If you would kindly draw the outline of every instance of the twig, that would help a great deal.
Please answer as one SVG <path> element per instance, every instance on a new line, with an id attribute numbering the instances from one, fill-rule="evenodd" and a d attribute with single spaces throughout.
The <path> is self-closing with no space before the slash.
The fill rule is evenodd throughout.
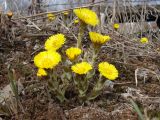
<path id="1" fill-rule="evenodd" d="M 136 88 L 138 84 L 138 77 L 137 79 L 139 69 L 138 67 L 135 71 L 135 78 Z"/>
<path id="2" fill-rule="evenodd" d="M 43 46 L 33 52 L 31 53 L 31 57 L 32 56 L 36 53 L 42 49 L 43 49 Z"/>
<path id="3" fill-rule="evenodd" d="M 51 34 L 22 34 L 21 36 L 22 38 L 35 37 L 47 37 L 53 35 Z"/>
<path id="4" fill-rule="evenodd" d="M 133 84 L 133 82 L 124 82 L 122 83 L 114 83 L 114 85 L 124 85 L 129 84 Z"/>
<path id="5" fill-rule="evenodd" d="M 69 32 L 71 33 L 76 40 L 78 40 L 78 39 L 72 31 L 70 31 L 68 27 L 64 25 L 60 19 L 58 19 L 60 24 Z"/>
<path id="6" fill-rule="evenodd" d="M 41 30 L 35 23 L 28 19 L 27 18 L 27 22 L 32 24 L 34 27 L 40 31 Z"/>

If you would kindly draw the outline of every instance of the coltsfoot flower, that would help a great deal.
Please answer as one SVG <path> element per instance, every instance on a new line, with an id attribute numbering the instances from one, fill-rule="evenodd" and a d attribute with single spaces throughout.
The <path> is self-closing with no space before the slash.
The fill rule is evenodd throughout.
<path id="1" fill-rule="evenodd" d="M 48 50 L 54 50 L 55 51 L 62 47 L 63 43 L 64 44 L 66 39 L 64 35 L 62 34 L 55 34 L 57 35 L 53 35 L 46 40 L 45 45 L 45 49 Z"/>
<path id="2" fill-rule="evenodd" d="M 71 47 L 66 50 L 66 54 L 70 60 L 72 60 L 76 59 L 78 55 L 80 55 L 82 51 L 81 50 L 80 48 L 72 47 Z"/>
<path id="3" fill-rule="evenodd" d="M 79 22 L 79 20 L 77 19 L 73 21 L 75 22 L 73 23 L 78 24 Z"/>
<path id="4" fill-rule="evenodd" d="M 39 67 L 37 74 L 38 77 L 47 76 L 47 73 L 44 69 L 40 68 Z"/>
<path id="5" fill-rule="evenodd" d="M 64 11 L 63 14 L 67 16 L 69 13 L 68 11 Z"/>
<path id="6" fill-rule="evenodd" d="M 105 36 L 95 32 L 89 32 L 89 35 L 92 42 L 96 44 L 103 44 L 111 39 L 110 36 L 105 35 L 107 36 Z"/>
<path id="7" fill-rule="evenodd" d="M 9 11 L 7 14 L 7 15 L 10 19 L 13 15 L 13 12 Z"/>
<path id="8" fill-rule="evenodd" d="M 34 57 L 34 64 L 39 68 L 44 68 L 49 69 L 50 68 L 51 69 L 55 67 L 57 65 L 59 65 L 57 64 L 61 61 L 61 57 L 60 54 L 55 51 L 44 51 L 42 52 L 41 52 Z"/>
<path id="9" fill-rule="evenodd" d="M 91 63 L 90 65 L 88 62 L 80 62 L 82 63 L 78 63 L 72 66 L 71 68 L 74 73 L 81 74 L 79 75 L 85 74 L 92 69 Z"/>
<path id="10" fill-rule="evenodd" d="M 99 20 L 95 12 L 86 8 L 80 8 L 78 9 L 74 9 L 74 12 L 79 19 L 85 23 L 90 25 L 95 26 L 99 23 Z"/>
<path id="11" fill-rule="evenodd" d="M 48 20 L 53 21 L 55 19 L 55 15 L 51 13 L 48 13 L 47 16 Z"/>
<path id="12" fill-rule="evenodd" d="M 118 71 L 115 67 L 114 65 L 110 64 L 107 62 L 102 62 L 98 65 L 98 69 L 101 75 L 102 75 L 108 79 L 111 80 L 115 80 L 118 76 Z"/>
<path id="13" fill-rule="evenodd" d="M 116 23 L 113 25 L 114 29 L 119 29 L 120 25 L 117 23 Z"/>
<path id="14" fill-rule="evenodd" d="M 140 41 L 143 45 L 144 44 L 149 42 L 148 39 L 149 38 L 143 37 L 140 39 Z"/>

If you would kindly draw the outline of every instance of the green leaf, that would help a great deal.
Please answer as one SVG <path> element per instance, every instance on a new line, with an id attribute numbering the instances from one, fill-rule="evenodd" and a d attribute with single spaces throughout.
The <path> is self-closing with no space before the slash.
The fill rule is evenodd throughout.
<path id="1" fill-rule="evenodd" d="M 133 106 L 133 107 L 139 116 L 139 117 L 141 120 L 145 120 L 143 115 L 138 106 L 131 98 L 130 101 Z"/>

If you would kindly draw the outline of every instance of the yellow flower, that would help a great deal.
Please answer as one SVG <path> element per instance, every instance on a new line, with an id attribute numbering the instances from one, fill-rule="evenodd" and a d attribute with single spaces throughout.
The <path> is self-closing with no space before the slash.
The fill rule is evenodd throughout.
<path id="1" fill-rule="evenodd" d="M 85 23 L 93 26 L 97 25 L 99 22 L 99 20 L 95 12 L 86 8 L 81 8 L 79 9 L 74 9 L 74 12 L 79 19 Z"/>
<path id="2" fill-rule="evenodd" d="M 143 44 L 148 43 L 148 38 L 144 37 L 143 36 L 140 40 L 141 43 Z"/>
<path id="3" fill-rule="evenodd" d="M 85 74 L 90 70 L 92 69 L 91 63 L 90 65 L 88 62 L 80 62 L 82 63 L 78 63 L 72 66 L 71 68 L 74 73 L 81 74 L 79 75 Z"/>
<path id="4" fill-rule="evenodd" d="M 45 76 L 47 76 L 47 73 L 44 69 L 40 68 L 39 67 L 37 74 L 38 77 Z"/>
<path id="5" fill-rule="evenodd" d="M 113 29 L 117 29 L 121 26 L 117 23 L 115 23 L 113 27 L 115 28 Z"/>
<path id="6" fill-rule="evenodd" d="M 10 10 L 7 14 L 8 16 L 12 16 L 13 14 Z"/>
<path id="7" fill-rule="evenodd" d="M 110 64 L 107 62 L 101 62 L 99 65 L 99 69 L 98 69 L 101 75 L 102 75 L 110 80 L 115 80 L 118 76 L 118 71 L 115 67 L 114 65 Z"/>
<path id="8" fill-rule="evenodd" d="M 54 14 L 50 13 L 47 14 L 48 20 L 53 21 L 55 18 Z"/>
<path id="9" fill-rule="evenodd" d="M 77 24 L 79 23 L 79 20 L 76 19 L 75 21 L 74 19 L 74 23 Z"/>
<path id="10" fill-rule="evenodd" d="M 110 40 L 110 36 L 104 36 L 98 33 L 94 32 L 89 32 L 89 35 L 92 42 L 96 44 L 104 44 L 106 42 Z"/>
<path id="11" fill-rule="evenodd" d="M 8 18 L 11 19 L 13 15 L 13 12 L 9 11 L 7 14 Z"/>
<path id="12" fill-rule="evenodd" d="M 68 15 L 69 13 L 70 12 L 67 11 L 63 12 L 64 15 Z"/>
<path id="13" fill-rule="evenodd" d="M 81 52 L 81 49 L 75 47 L 71 47 L 66 50 L 66 54 L 70 60 L 74 60 L 77 56 L 81 54 L 82 50 Z"/>
<path id="14" fill-rule="evenodd" d="M 59 65 L 57 64 L 61 61 L 61 57 L 60 54 L 55 51 L 44 51 L 42 52 L 41 52 L 34 57 L 34 64 L 39 68 L 44 68 L 48 69 L 48 68 L 52 69 L 53 68 L 57 65 Z"/>
<path id="15" fill-rule="evenodd" d="M 57 35 L 53 35 L 46 40 L 45 45 L 45 49 L 48 50 L 54 50 L 55 51 L 62 47 L 62 46 L 65 42 L 65 38 L 63 34 L 55 34 Z"/>

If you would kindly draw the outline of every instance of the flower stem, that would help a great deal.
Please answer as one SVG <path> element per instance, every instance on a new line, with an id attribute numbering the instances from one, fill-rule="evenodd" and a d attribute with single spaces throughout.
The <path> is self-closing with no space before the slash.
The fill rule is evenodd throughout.
<path id="1" fill-rule="evenodd" d="M 100 48 L 98 47 L 100 46 L 95 46 L 94 44 L 93 48 L 92 52 L 93 50 L 93 56 L 91 62 L 92 65 L 94 65 L 96 59 Z"/>
<path id="2" fill-rule="evenodd" d="M 85 76 L 81 76 L 79 75 L 75 77 L 77 78 L 74 80 L 74 81 L 79 93 L 79 98 L 83 101 L 87 100 L 86 99 L 86 93 L 88 89 L 89 83 L 88 82 L 88 78 L 87 80 Z"/>
<path id="3" fill-rule="evenodd" d="M 105 80 L 101 79 L 102 76 L 100 74 L 99 80 L 98 78 L 97 82 L 93 88 L 93 91 L 92 89 L 91 94 L 88 98 L 88 100 L 92 100 L 96 98 L 100 95 L 101 91 L 102 90 L 104 86 Z"/>
<path id="4" fill-rule="evenodd" d="M 84 29 L 86 25 L 81 21 L 80 20 L 80 24 L 78 36 L 77 47 L 80 48 L 82 47 L 82 38 L 84 33 Z"/>
<path id="5" fill-rule="evenodd" d="M 63 85 L 59 84 L 62 82 L 60 80 L 59 82 L 58 76 L 56 72 L 53 71 L 55 70 L 51 70 L 49 74 L 50 76 L 49 80 L 48 81 L 48 85 L 51 91 L 53 91 L 56 96 L 61 103 L 65 101 L 66 100 L 65 95 L 65 88 L 63 91 L 63 88 L 59 87 Z"/>

